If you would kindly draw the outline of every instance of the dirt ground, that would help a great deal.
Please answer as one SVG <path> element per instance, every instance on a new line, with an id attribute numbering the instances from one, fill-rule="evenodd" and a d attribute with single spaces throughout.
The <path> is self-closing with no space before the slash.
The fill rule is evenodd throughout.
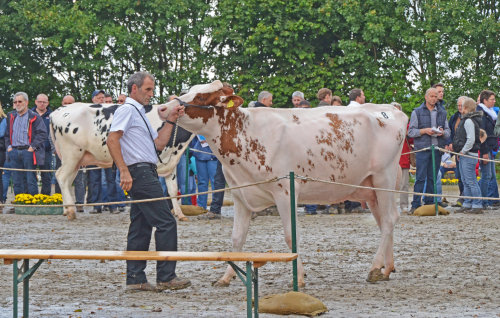
<path id="1" fill-rule="evenodd" d="M 302 291 L 323 301 L 329 310 L 323 317 L 500 317 L 500 210 L 488 211 L 482 215 L 452 214 L 448 216 L 430 217 L 402 216 L 394 230 L 394 248 L 396 271 L 389 281 L 370 285 L 365 280 L 380 239 L 379 231 L 370 213 L 305 216 L 300 209 L 298 224 L 301 240 L 299 244 L 307 275 L 305 287 Z M 228 288 L 215 288 L 210 285 L 223 275 L 226 265 L 220 262 L 177 262 L 177 274 L 192 280 L 192 287 L 181 291 L 156 293 L 152 292 L 131 293 L 125 292 L 125 261 L 52 260 L 40 267 L 30 281 L 31 317 L 246 317 L 245 288 L 240 280 L 236 278 Z M 69 222 L 62 216 L 46 216 L 0 215 L 0 248 L 125 250 L 129 213 L 93 215 L 83 212 L 74 222 Z M 232 207 L 225 207 L 222 220 L 213 221 L 195 220 L 178 223 L 179 251 L 231 251 Z M 258 216 L 252 223 L 244 250 L 259 252 L 288 252 L 283 238 L 281 220 L 276 216 Z M 292 263 L 265 264 L 259 271 L 260 296 L 291 291 Z M 0 317 L 12 317 L 12 266 L 0 265 Z M 150 282 L 155 282 L 155 264 L 150 261 L 147 271 Z M 275 317 L 262 313 L 260 317 Z M 23 301 L 20 297 L 20 313 Z"/>

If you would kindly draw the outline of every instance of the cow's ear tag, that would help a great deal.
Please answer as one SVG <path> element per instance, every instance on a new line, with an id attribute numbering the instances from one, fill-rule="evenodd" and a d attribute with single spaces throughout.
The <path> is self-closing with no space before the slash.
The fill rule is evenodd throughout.
<path id="1" fill-rule="evenodd" d="M 233 100 L 230 100 L 227 105 L 227 108 L 231 108 L 235 105 L 234 104 Z"/>

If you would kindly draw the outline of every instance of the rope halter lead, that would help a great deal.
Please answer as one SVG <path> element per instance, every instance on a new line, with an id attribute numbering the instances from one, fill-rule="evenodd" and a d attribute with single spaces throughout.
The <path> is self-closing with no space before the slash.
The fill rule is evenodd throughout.
<path id="1" fill-rule="evenodd" d="M 207 105 L 208 106 L 196 105 L 190 104 L 183 101 L 178 98 L 175 98 L 175 100 L 177 100 L 181 106 L 188 107 L 194 107 L 204 109 L 211 109 L 215 106 Z"/>
<path id="2" fill-rule="evenodd" d="M 212 106 L 205 106 L 189 104 L 177 98 L 174 99 L 177 100 L 181 106 L 188 107 L 195 107 L 205 109 L 210 109 L 214 107 Z M 179 118 L 177 118 L 175 123 L 168 121 L 174 125 L 174 134 L 173 136 L 172 147 L 175 148 L 175 144 L 178 128 L 178 122 Z M 169 162 L 174 152 L 175 151 L 172 151 L 167 161 L 165 162 Z M 159 157 L 160 163 L 164 163 L 163 162 Z"/>

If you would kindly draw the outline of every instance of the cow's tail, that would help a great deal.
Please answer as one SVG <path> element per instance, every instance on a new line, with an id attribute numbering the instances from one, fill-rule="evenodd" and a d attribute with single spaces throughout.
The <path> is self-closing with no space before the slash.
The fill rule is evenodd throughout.
<path id="1" fill-rule="evenodd" d="M 396 190 L 397 190 L 401 191 L 403 186 L 402 181 L 402 170 L 401 166 L 398 165 L 397 177 L 396 184 Z"/>

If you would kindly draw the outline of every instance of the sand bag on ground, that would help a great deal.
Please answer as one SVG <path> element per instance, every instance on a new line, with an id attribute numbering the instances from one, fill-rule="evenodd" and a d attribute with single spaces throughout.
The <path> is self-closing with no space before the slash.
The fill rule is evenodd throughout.
<path id="1" fill-rule="evenodd" d="M 259 313 L 266 313 L 286 315 L 294 314 L 310 316 L 311 317 L 316 316 L 325 312 L 329 309 L 325 306 L 321 301 L 314 297 L 300 292 L 290 292 L 288 293 L 265 296 L 259 300 Z"/>
<path id="2" fill-rule="evenodd" d="M 207 213 L 207 210 L 202 207 L 198 206 L 188 205 L 182 205 L 180 206 L 183 214 L 187 216 L 195 216 Z"/>
<path id="3" fill-rule="evenodd" d="M 433 205 L 424 205 L 416 209 L 413 215 L 420 216 L 434 216 L 435 214 L 435 206 Z M 438 205 L 438 209 L 439 215 L 449 215 L 450 212 L 442 207 Z"/>

